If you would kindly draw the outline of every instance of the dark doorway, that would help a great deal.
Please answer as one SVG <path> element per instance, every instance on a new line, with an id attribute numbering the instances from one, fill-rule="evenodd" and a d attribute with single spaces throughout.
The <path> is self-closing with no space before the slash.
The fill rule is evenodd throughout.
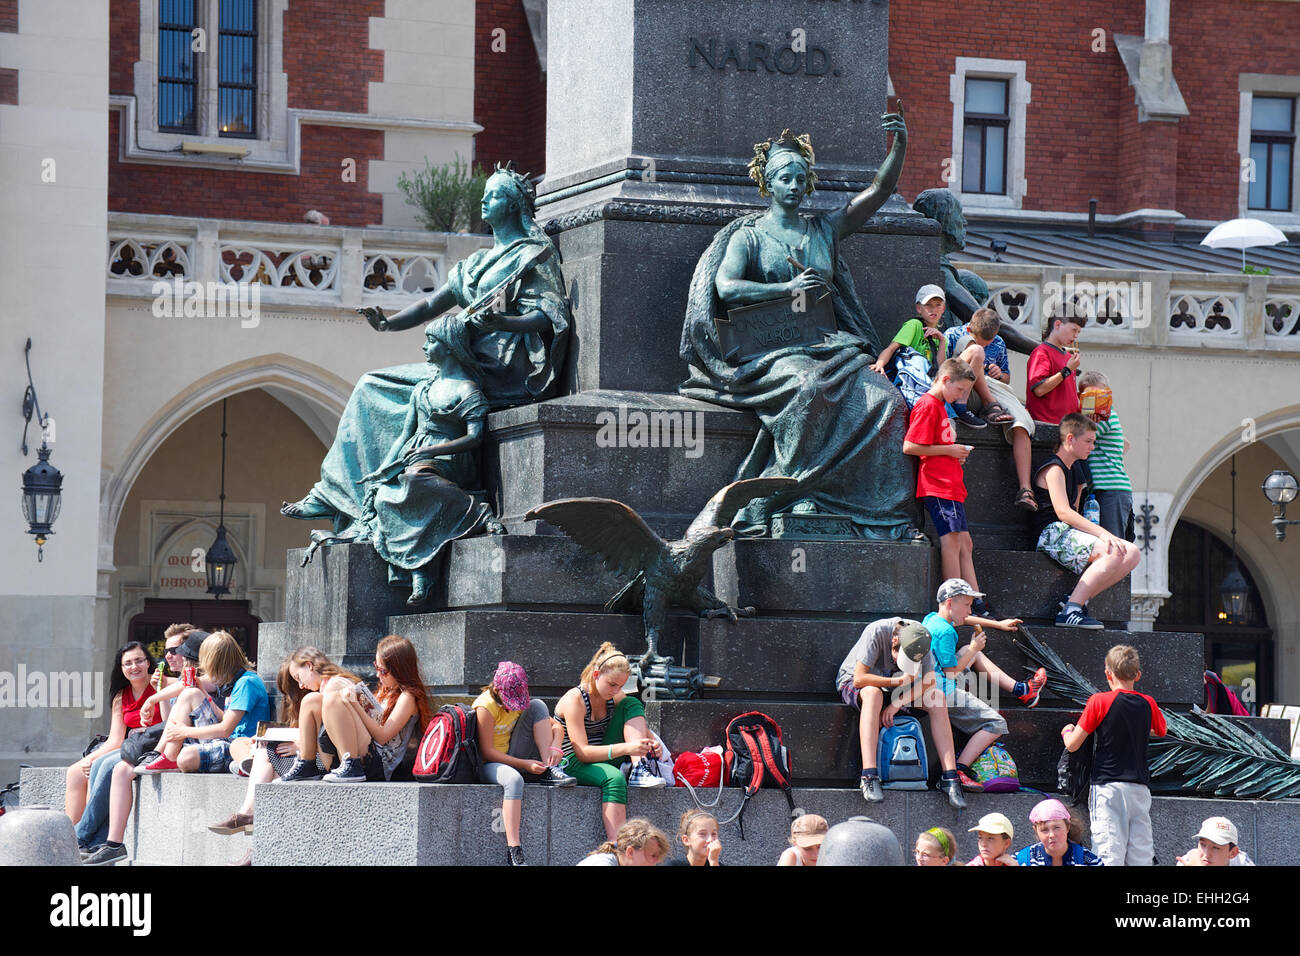
<path id="1" fill-rule="evenodd" d="M 250 661 L 256 662 L 258 618 L 250 614 L 248 600 L 215 600 L 145 599 L 145 609 L 130 620 L 128 640 L 139 641 L 147 646 L 157 659 L 161 659 L 165 630 L 172 623 L 188 622 L 205 631 L 225 630 L 235 638 Z"/>
<path id="2" fill-rule="evenodd" d="M 1245 564 L 1238 559 L 1238 565 L 1248 584 L 1246 604 L 1240 618 L 1232 619 L 1225 611 L 1219 590 L 1232 565 L 1232 547 L 1208 529 L 1183 519 L 1176 525 L 1170 542 L 1169 563 L 1169 588 L 1171 595 L 1162 608 L 1153 629 L 1160 631 L 1198 632 L 1205 635 L 1205 668 L 1216 672 L 1254 715 L 1262 704 L 1274 700 L 1274 641 L 1259 590 Z"/>

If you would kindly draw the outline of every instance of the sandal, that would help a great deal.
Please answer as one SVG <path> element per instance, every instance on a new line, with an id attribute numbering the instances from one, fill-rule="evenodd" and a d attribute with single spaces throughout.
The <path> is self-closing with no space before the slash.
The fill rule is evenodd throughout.
<path id="1" fill-rule="evenodd" d="M 1019 507 L 1031 512 L 1035 512 L 1039 509 L 1033 493 L 1030 488 L 1026 487 L 1020 489 L 1014 500 L 1015 506 Z"/>
<path id="2" fill-rule="evenodd" d="M 1000 404 L 994 403 L 983 411 L 982 416 L 989 424 L 1008 424 L 1014 422 L 1014 416 Z"/>

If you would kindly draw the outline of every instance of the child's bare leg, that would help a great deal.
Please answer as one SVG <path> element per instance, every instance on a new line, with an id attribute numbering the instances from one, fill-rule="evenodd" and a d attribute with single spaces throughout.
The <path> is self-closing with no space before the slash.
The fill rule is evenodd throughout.
<path id="1" fill-rule="evenodd" d="M 182 692 L 176 699 L 168 723 L 175 726 L 192 726 L 191 712 L 198 707 L 207 696 L 204 691 L 196 687 L 191 687 Z M 160 753 L 166 758 L 175 762 L 179 762 L 179 756 L 184 746 L 183 742 L 175 741 L 161 748 Z"/>
<path id="2" fill-rule="evenodd" d="M 965 747 L 957 759 L 958 763 L 968 767 L 993 743 L 999 739 L 1000 735 L 985 731 L 978 731 L 970 738 Z"/>
<path id="3" fill-rule="evenodd" d="M 965 349 L 959 357 L 971 367 L 975 374 L 975 382 L 972 389 L 979 397 L 985 409 L 996 403 L 987 386 L 985 372 L 985 350 L 977 344 L 972 344 Z"/>
<path id="4" fill-rule="evenodd" d="M 1009 692 L 1014 689 L 1016 681 L 999 667 L 986 655 L 982 652 L 977 652 L 971 664 L 972 668 L 988 675 L 1004 691 Z"/>
<path id="5" fill-rule="evenodd" d="M 884 705 L 884 691 L 877 687 L 862 687 L 860 691 L 859 702 L 861 710 L 860 715 L 860 735 L 861 765 L 864 770 L 877 767 L 877 745 L 881 719 L 881 710 Z"/>
<path id="6" fill-rule="evenodd" d="M 326 690 L 322 704 L 322 716 L 326 730 L 341 755 L 346 753 L 355 758 L 365 756 L 371 740 L 370 735 L 351 704 L 344 697 L 352 693 L 348 691 Z"/>
<path id="7" fill-rule="evenodd" d="M 259 783 L 268 783 L 275 779 L 275 772 L 269 761 L 265 747 L 257 747 L 253 753 L 253 764 L 245 794 L 244 800 L 237 812 L 245 815 L 252 814 L 254 806 L 255 794 L 255 785 Z"/>
<path id="8" fill-rule="evenodd" d="M 1095 546 L 1094 553 L 1102 552 L 1083 573 L 1070 597 L 1071 601 L 1081 605 L 1088 602 L 1094 596 L 1117 583 L 1132 572 L 1139 562 L 1140 553 L 1136 546 L 1130 543 L 1121 541 L 1109 555 L 1105 553 L 1103 544 L 1099 543 Z"/>
<path id="9" fill-rule="evenodd" d="M 959 532 L 951 532 L 940 537 L 941 555 L 941 568 L 944 579 L 956 578 L 962 576 L 961 560 L 962 561 L 960 536 Z"/>
<path id="10" fill-rule="evenodd" d="M 602 803 L 602 820 L 609 841 L 616 841 L 619 828 L 626 822 L 626 805 L 619 803 Z"/>
<path id="11" fill-rule="evenodd" d="M 1030 476 L 1032 451 L 1030 436 L 1024 429 L 1016 427 L 1011 430 L 1013 456 L 1019 488 L 1032 488 Z"/>
<path id="12" fill-rule="evenodd" d="M 305 695 L 300 705 L 298 755 L 304 761 L 310 763 L 315 759 L 317 752 L 318 736 L 322 723 L 322 706 L 323 700 L 321 692 L 312 692 Z"/>
<path id="13" fill-rule="evenodd" d="M 502 799 L 502 823 L 504 828 L 508 846 L 519 847 L 521 842 L 522 799 Z"/>
<path id="14" fill-rule="evenodd" d="M 955 532 L 952 536 L 958 539 L 959 559 L 959 574 L 955 575 L 967 581 L 976 591 L 980 590 L 977 582 L 973 565 L 973 540 L 968 531 Z"/>
<path id="15" fill-rule="evenodd" d="M 643 739 L 653 738 L 644 716 L 638 716 L 627 721 L 624 726 L 623 738 L 625 743 L 636 743 Z M 641 756 L 633 755 L 629 758 L 634 766 L 640 761 Z"/>
<path id="16" fill-rule="evenodd" d="M 920 705 L 928 714 L 931 734 L 937 750 L 942 770 L 946 772 L 956 770 L 956 759 L 954 739 L 952 733 L 945 696 L 935 687 L 933 671 L 924 677 Z"/>

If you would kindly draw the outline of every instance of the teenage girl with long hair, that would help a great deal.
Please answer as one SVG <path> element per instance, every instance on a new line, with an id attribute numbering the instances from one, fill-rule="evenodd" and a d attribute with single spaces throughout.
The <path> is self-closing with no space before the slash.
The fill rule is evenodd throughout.
<path id="1" fill-rule="evenodd" d="M 659 748 L 646 724 L 644 707 L 640 700 L 622 692 L 631 670 L 630 659 L 607 641 L 600 648 L 583 671 L 578 686 L 566 692 L 556 705 L 556 717 L 565 729 L 563 771 L 576 778 L 580 786 L 599 786 L 602 790 L 602 819 L 608 839 L 613 840 L 626 819 L 627 787 L 661 787 L 667 785 L 644 757 L 657 755 Z M 629 757 L 633 764 L 630 775 L 625 779 L 619 765 Z"/>

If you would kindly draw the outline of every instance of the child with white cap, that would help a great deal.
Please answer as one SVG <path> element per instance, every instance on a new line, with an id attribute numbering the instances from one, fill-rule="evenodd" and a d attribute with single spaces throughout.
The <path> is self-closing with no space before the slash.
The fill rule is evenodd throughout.
<path id="1" fill-rule="evenodd" d="M 995 812 L 983 816 L 975 827 L 970 828 L 969 832 L 977 833 L 979 850 L 978 855 L 969 862 L 966 866 L 998 866 L 1013 867 L 1019 865 L 1016 857 L 1009 852 L 1014 836 L 1014 828 L 1010 820 L 1003 814 Z"/>
<path id="2" fill-rule="evenodd" d="M 1212 817 L 1204 820 L 1199 832 L 1197 847 L 1177 858 L 1177 866 L 1252 866 L 1256 865 L 1238 845 L 1238 829 L 1227 817 Z"/>
<path id="3" fill-rule="evenodd" d="M 1060 800 L 1050 798 L 1039 802 L 1031 811 L 1029 818 L 1039 842 L 1024 848 L 1015 855 L 1019 866 L 1103 866 L 1103 860 L 1081 844 L 1082 826 Z"/>

